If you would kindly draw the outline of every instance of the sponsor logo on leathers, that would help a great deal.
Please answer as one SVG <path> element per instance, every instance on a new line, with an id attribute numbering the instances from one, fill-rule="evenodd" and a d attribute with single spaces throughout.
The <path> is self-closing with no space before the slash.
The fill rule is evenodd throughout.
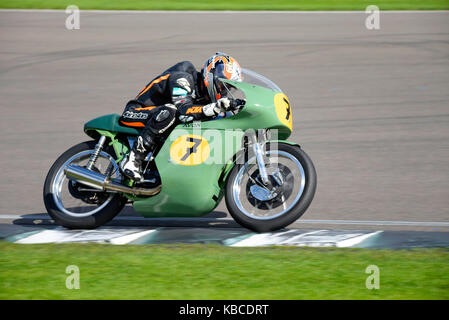
<path id="1" fill-rule="evenodd" d="M 140 119 L 138 120 L 146 119 L 148 118 L 148 114 L 139 112 L 140 113 L 136 113 L 131 111 L 126 111 L 123 113 L 123 117 L 125 118 L 134 119 Z"/>

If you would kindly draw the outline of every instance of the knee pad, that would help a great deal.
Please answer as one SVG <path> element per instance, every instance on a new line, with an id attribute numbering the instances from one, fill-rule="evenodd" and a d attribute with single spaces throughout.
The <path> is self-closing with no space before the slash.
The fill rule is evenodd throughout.
<path id="1" fill-rule="evenodd" d="M 175 123 L 176 117 L 176 107 L 168 105 L 165 105 L 158 108 L 152 115 L 148 123 L 148 127 L 153 133 L 158 135 L 164 133 L 168 129 Z"/>

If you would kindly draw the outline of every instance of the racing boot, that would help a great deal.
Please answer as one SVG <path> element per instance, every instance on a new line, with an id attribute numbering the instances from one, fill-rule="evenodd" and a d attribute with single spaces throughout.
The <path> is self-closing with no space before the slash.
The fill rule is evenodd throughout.
<path id="1" fill-rule="evenodd" d="M 143 180 L 142 169 L 142 163 L 148 153 L 153 150 L 156 144 L 155 142 L 155 138 L 151 132 L 151 131 L 145 128 L 142 132 L 137 138 L 137 140 L 128 156 L 121 164 L 121 169 L 124 175 L 133 180 L 137 182 Z"/>

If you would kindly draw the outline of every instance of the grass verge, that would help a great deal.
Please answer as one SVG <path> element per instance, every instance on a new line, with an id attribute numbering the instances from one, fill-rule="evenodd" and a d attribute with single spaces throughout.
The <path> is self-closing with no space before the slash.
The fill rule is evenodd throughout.
<path id="1" fill-rule="evenodd" d="M 69 5 L 77 5 L 81 10 L 86 9 L 119 10 L 364 10 L 369 5 L 376 5 L 382 10 L 438 10 L 449 9 L 449 0 L 375 0 L 280 0 L 276 1 L 258 0 L 248 0 L 244 1 L 238 0 L 217 1 L 195 0 L 178 0 L 170 1 L 148 0 L 110 1 L 98 0 L 0 0 L 0 8 L 35 9 L 64 9 Z"/>
<path id="2" fill-rule="evenodd" d="M 0 241 L 0 299 L 297 299 L 449 299 L 449 251 L 441 249 L 402 250 L 398 251 L 365 249 L 307 248 L 236 248 L 207 245 L 134 245 L 117 246 L 98 244 L 67 244 L 21 245 Z M 80 290 L 70 290 L 66 288 L 66 267 L 74 264 L 80 269 Z M 367 290 L 365 283 L 368 275 L 365 271 L 368 265 L 378 265 L 380 272 L 380 289 Z"/>

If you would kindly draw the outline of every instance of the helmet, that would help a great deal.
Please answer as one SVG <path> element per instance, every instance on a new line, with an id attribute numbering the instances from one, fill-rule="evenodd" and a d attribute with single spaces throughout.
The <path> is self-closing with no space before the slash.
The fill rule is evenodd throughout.
<path id="1" fill-rule="evenodd" d="M 210 99 L 213 101 L 220 98 L 225 93 L 225 89 L 223 83 L 217 79 L 225 79 L 235 81 L 242 81 L 241 68 L 239 63 L 235 59 L 228 55 L 220 52 L 218 52 L 208 59 L 204 64 L 202 69 L 202 73 L 204 84 L 207 89 Z"/>

